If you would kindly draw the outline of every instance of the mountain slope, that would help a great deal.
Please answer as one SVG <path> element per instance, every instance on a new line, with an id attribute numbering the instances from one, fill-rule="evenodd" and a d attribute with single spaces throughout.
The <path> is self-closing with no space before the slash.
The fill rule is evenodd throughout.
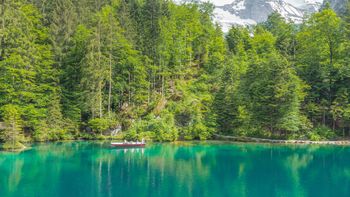
<path id="1" fill-rule="evenodd" d="M 322 0 L 211 0 L 210 2 L 214 4 L 215 6 L 214 14 L 215 16 L 214 20 L 219 23 L 222 27 L 224 32 L 227 32 L 230 27 L 235 24 L 242 25 L 252 25 L 261 22 L 265 21 L 270 14 L 275 11 L 281 14 L 286 19 L 296 23 L 302 23 L 303 18 L 306 14 L 310 14 L 317 11 L 321 7 Z M 176 2 L 187 2 L 190 0 L 180 0 Z M 205 2 L 208 0 L 200 0 L 199 1 Z"/>
<path id="2" fill-rule="evenodd" d="M 329 2 L 332 9 L 333 9 L 340 15 L 344 14 L 346 11 L 346 4 L 347 4 L 349 0 L 325 0 L 324 4 L 323 5 L 324 7 L 326 2 Z"/>

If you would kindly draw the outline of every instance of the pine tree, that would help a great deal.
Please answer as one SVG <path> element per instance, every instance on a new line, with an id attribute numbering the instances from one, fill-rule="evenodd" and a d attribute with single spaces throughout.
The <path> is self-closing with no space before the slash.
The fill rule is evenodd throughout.
<path id="1" fill-rule="evenodd" d="M 24 122 L 23 126 L 29 128 L 28 130 L 34 130 L 40 121 L 46 116 L 47 108 L 47 104 L 53 94 L 58 91 L 57 70 L 52 67 L 53 62 L 51 50 L 48 38 L 48 30 L 42 24 L 41 15 L 35 7 L 22 1 L 15 2 L 8 1 L 4 15 L 5 26 L 3 40 L 5 44 L 3 49 L 5 60 L 0 62 L 0 105 L 10 104 L 19 105 L 22 109 Z"/>
<path id="2" fill-rule="evenodd" d="M 5 142 L 2 147 L 4 149 L 11 149 L 11 150 L 24 148 L 24 145 L 20 143 L 23 139 L 23 135 L 22 124 L 20 107 L 16 105 L 8 104 L 3 106 L 2 106 L 1 110 L 3 118 L 5 125 L 5 129 L 0 136 L 3 141 Z"/>
<path id="3" fill-rule="evenodd" d="M 287 23 L 283 17 L 279 14 L 279 13 L 275 12 L 268 17 L 267 21 L 263 23 L 263 26 L 269 31 L 276 37 L 276 47 L 282 54 L 287 56 L 292 60 L 294 59 L 296 48 L 295 32 L 295 28 L 292 23 Z"/>

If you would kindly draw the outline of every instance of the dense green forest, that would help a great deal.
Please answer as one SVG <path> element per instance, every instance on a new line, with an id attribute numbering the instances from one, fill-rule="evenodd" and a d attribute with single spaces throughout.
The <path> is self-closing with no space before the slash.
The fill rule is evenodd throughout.
<path id="1" fill-rule="evenodd" d="M 167 0 L 1 0 L 0 19 L 0 118 L 1 138 L 5 147 L 21 146 L 21 142 L 75 139 L 101 139 L 117 128 L 123 128 L 119 135 L 126 139 L 144 138 L 159 141 L 210 139 L 214 133 L 239 136 L 253 136 L 270 138 L 323 140 L 349 136 L 350 126 L 350 9 L 340 17 L 328 6 L 305 19 L 303 23 L 298 25 L 285 21 L 277 12 L 270 15 L 267 21 L 252 27 L 233 26 L 226 35 L 218 25 L 212 22 L 214 5 L 190 3 L 180 5 Z"/>

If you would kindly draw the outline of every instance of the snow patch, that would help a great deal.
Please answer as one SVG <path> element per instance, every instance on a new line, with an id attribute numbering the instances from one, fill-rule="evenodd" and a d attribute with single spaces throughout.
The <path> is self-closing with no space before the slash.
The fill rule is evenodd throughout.
<path id="1" fill-rule="evenodd" d="M 222 27 L 223 32 L 228 32 L 230 28 L 234 25 L 240 25 L 244 26 L 249 25 L 253 25 L 257 24 L 254 20 L 248 19 L 243 19 L 236 15 L 224 10 L 220 8 L 215 8 L 214 12 L 215 18 L 214 20 Z"/>
<path id="2" fill-rule="evenodd" d="M 235 9 L 237 11 L 246 9 L 245 5 L 245 1 L 243 0 L 242 0 L 237 3 L 238 4 L 233 5 L 233 9 Z"/>
<path id="3" fill-rule="evenodd" d="M 307 15 L 317 11 L 321 6 L 323 0 L 195 0 L 201 2 L 210 2 L 214 4 L 216 8 L 214 10 L 214 21 L 218 23 L 222 28 L 224 32 L 227 32 L 233 24 L 241 25 L 254 25 L 265 20 L 272 11 L 276 11 L 281 14 L 284 18 L 295 23 L 300 23 L 303 21 L 304 15 Z M 177 3 L 191 2 L 193 0 L 173 0 Z"/>

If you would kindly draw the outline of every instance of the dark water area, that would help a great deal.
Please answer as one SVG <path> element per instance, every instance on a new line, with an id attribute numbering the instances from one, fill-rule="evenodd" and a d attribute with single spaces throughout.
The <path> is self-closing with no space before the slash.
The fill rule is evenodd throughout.
<path id="1" fill-rule="evenodd" d="M 19 153 L 0 152 L 0 197 L 80 197 L 149 196 L 153 197 L 162 196 L 188 196 L 213 197 L 218 196 L 287 197 L 291 196 L 350 197 L 350 146 L 289 145 L 251 144 L 212 142 L 194 142 L 155 144 L 151 144 L 141 149 L 117 149 L 110 147 L 108 143 L 96 142 L 63 142 L 32 145 L 32 149 Z"/>

